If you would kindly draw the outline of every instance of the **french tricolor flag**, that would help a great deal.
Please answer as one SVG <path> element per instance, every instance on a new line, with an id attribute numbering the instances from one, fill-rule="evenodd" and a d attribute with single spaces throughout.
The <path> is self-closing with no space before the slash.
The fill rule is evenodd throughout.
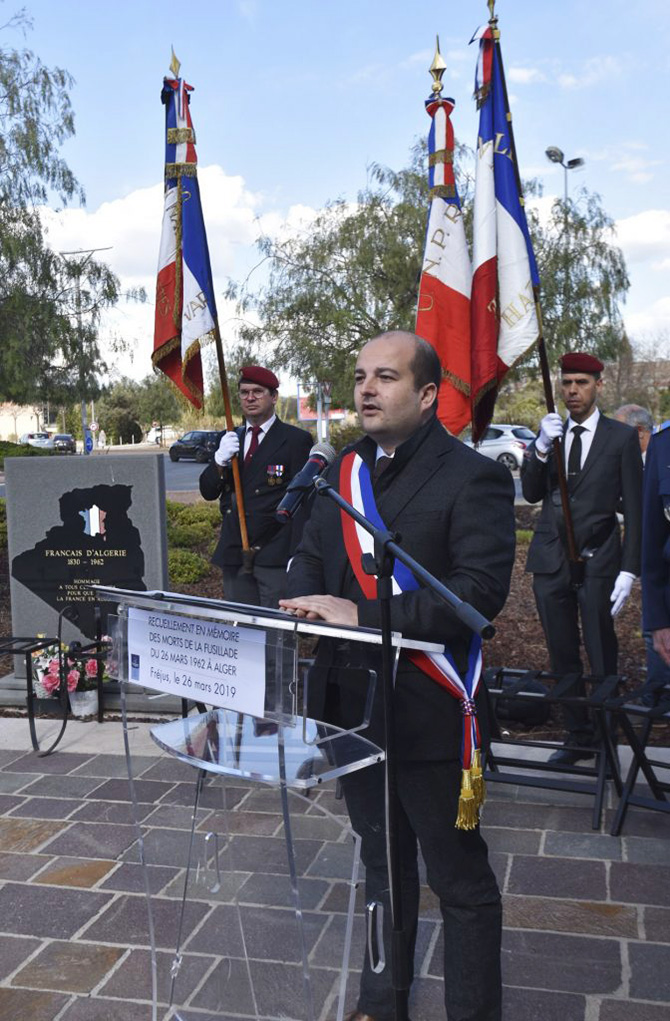
<path id="1" fill-rule="evenodd" d="M 473 221 L 473 269 L 471 306 L 472 356 L 471 378 L 473 439 L 480 439 L 492 418 L 498 389 L 504 376 L 538 341 L 540 332 L 535 297 L 539 279 L 525 214 L 501 59 L 497 26 L 490 24 L 473 35 L 480 45 L 475 84 L 480 113 Z"/>
<path id="2" fill-rule="evenodd" d="M 201 344 L 212 337 L 216 319 L 216 308 L 207 241 L 198 186 L 195 136 L 190 113 L 190 86 L 181 78 L 165 79 L 161 98 L 166 107 L 165 197 L 157 281 L 153 364 L 160 369 L 192 404 L 199 408 L 203 406 L 203 378 L 200 351 Z"/>
<path id="3" fill-rule="evenodd" d="M 452 99 L 433 97 L 426 101 L 426 109 L 432 121 L 428 140 L 430 204 L 423 263 L 420 282 L 415 332 L 430 343 L 438 353 L 442 367 L 443 379 L 439 395 L 438 416 L 443 425 L 453 434 L 458 434 L 470 421 L 470 383 L 471 363 L 470 340 L 470 308 L 471 266 L 460 204 L 456 190 L 453 165 L 454 135 L 450 117 L 455 104 Z"/>

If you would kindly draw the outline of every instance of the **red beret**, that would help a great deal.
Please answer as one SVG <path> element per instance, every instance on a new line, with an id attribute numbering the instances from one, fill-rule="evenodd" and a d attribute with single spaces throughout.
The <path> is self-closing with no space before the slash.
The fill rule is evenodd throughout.
<path id="1" fill-rule="evenodd" d="M 573 352 L 564 354 L 561 360 L 561 369 L 563 373 L 577 373 L 582 372 L 590 374 L 596 374 L 602 372 L 604 368 L 603 363 L 598 359 L 590 354 L 577 352 Z"/>
<path id="2" fill-rule="evenodd" d="M 245 366 L 240 371 L 240 378 L 239 383 L 245 382 L 255 384 L 273 390 L 278 389 L 279 382 L 276 376 L 269 370 L 260 366 Z"/>

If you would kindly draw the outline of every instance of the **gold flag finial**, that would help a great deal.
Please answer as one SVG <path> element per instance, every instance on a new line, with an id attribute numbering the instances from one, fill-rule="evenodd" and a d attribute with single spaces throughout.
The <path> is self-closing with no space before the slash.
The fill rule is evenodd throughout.
<path id="1" fill-rule="evenodd" d="M 487 0 L 487 5 L 489 9 L 490 15 L 490 20 L 489 18 L 490 23 L 491 23 L 497 20 L 495 14 L 494 7 L 495 9 L 495 0 Z"/>
<path id="2" fill-rule="evenodd" d="M 432 92 L 437 99 L 443 90 L 442 78 L 447 66 L 442 57 L 440 52 L 439 39 L 439 34 L 436 38 L 436 49 L 432 64 L 429 69 L 430 73 L 433 78 Z"/>
<path id="3" fill-rule="evenodd" d="M 175 78 L 178 78 L 181 65 L 174 51 L 174 47 L 171 47 L 171 61 L 169 66 L 172 73 Z"/>

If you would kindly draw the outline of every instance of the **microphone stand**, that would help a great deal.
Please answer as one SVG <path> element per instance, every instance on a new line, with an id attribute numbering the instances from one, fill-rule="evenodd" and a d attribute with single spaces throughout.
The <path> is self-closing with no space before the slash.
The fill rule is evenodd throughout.
<path id="1" fill-rule="evenodd" d="M 399 560 L 412 571 L 414 575 L 441 598 L 453 611 L 462 623 L 486 640 L 495 635 L 495 627 L 470 604 L 462 600 L 425 569 L 398 544 L 399 535 L 375 525 L 343 498 L 324 477 L 318 477 L 312 482 L 318 494 L 328 497 L 373 537 L 374 553 L 362 555 L 362 567 L 366 574 L 377 576 L 377 596 L 380 602 L 382 643 L 382 679 L 386 754 L 387 840 L 389 864 L 389 886 L 392 917 L 391 966 L 392 985 L 395 992 L 395 1021 L 408 1021 L 408 997 L 410 983 L 402 908 L 401 861 L 397 827 L 398 807 L 394 698 L 393 655 L 390 602 L 393 593 L 392 581 L 395 559 Z"/>

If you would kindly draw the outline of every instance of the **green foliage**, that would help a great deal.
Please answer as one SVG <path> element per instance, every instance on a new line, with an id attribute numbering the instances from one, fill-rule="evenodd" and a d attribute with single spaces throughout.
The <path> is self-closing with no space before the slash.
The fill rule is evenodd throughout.
<path id="1" fill-rule="evenodd" d="M 178 398 L 163 374 L 157 373 L 146 377 L 139 383 L 138 402 L 138 417 L 142 425 L 147 429 L 156 421 L 159 425 L 175 423 L 179 420 L 181 411 Z"/>
<path id="2" fill-rule="evenodd" d="M 213 551 L 221 524 L 221 517 L 218 504 L 181 504 L 174 501 L 166 501 L 167 533 L 169 554 L 196 553 L 207 566 L 206 574 L 210 569 L 208 562 L 204 557 L 209 557 Z M 186 561 L 187 565 L 192 562 Z M 172 577 L 172 567 L 170 573 Z"/>
<path id="3" fill-rule="evenodd" d="M 532 529 L 516 529 L 516 538 L 517 546 L 525 546 L 529 544 L 532 539 L 534 533 Z"/>
<path id="4" fill-rule="evenodd" d="M 202 502 L 202 503 L 179 505 L 182 509 L 180 517 L 180 521 L 185 521 L 196 524 L 204 523 L 213 529 L 219 529 L 221 524 L 221 513 L 217 502 Z"/>
<path id="5" fill-rule="evenodd" d="M 170 585 L 177 591 L 181 586 L 196 583 L 209 573 L 210 565 L 204 557 L 197 553 L 182 548 L 168 549 L 168 566 Z"/>
<path id="6" fill-rule="evenodd" d="M 121 442 L 128 443 L 141 441 L 143 433 L 140 423 L 141 409 L 141 384 L 126 378 L 122 378 L 111 387 L 97 403 L 97 416 L 100 426 L 105 430 L 108 442 Z"/>
<path id="7" fill-rule="evenodd" d="M 330 425 L 329 436 L 329 441 L 338 454 L 347 445 L 353 443 L 362 436 L 362 431 L 359 423 L 347 424 L 335 423 Z"/>
<path id="8" fill-rule="evenodd" d="M 188 521 L 184 515 L 175 525 L 168 525 L 168 543 L 170 547 L 198 548 L 205 543 L 210 543 L 215 536 L 215 532 L 207 521 Z"/>
<path id="9" fill-rule="evenodd" d="M 54 453 L 51 449 L 38 448 L 25 444 L 15 443 L 8 441 L 0 440 L 0 469 L 4 468 L 4 462 L 7 457 L 31 457 L 50 456 Z"/>
<path id="10" fill-rule="evenodd" d="M 541 283 L 541 303 L 545 340 L 551 368 L 555 368 L 562 354 L 568 351 L 586 351 L 604 360 L 615 359 L 624 339 L 620 306 L 624 302 L 630 285 L 623 253 L 613 242 L 614 223 L 604 210 L 599 196 L 582 188 L 576 201 L 554 201 L 548 221 L 542 224 L 537 212 L 530 207 L 528 217 Z M 528 185 L 526 192 L 538 191 L 537 187 Z"/>
<path id="11" fill-rule="evenodd" d="M 6 549 L 8 543 L 7 528 L 6 505 L 6 501 L 4 498 L 0 498 L 0 549 Z"/>
<path id="12" fill-rule="evenodd" d="M 0 400 L 22 403 L 66 403 L 76 396 L 79 400 L 98 396 L 98 374 L 106 370 L 98 347 L 97 331 L 102 310 L 115 304 L 119 297 L 119 281 L 106 265 L 95 261 L 90 254 L 64 258 L 47 246 L 37 204 L 45 203 L 54 192 L 63 203 L 74 197 L 83 202 L 83 191 L 59 152 L 61 144 L 74 134 L 74 120 L 68 91 L 73 81 L 61 68 L 48 69 L 31 50 L 0 47 L 0 309 Z M 26 31 L 32 24 L 23 10 L 5 24 L 4 29 Z M 141 298 L 143 291 L 131 296 Z"/>
<path id="13" fill-rule="evenodd" d="M 540 421 L 546 412 L 542 388 L 535 379 L 519 379 L 519 371 L 513 371 L 506 380 L 496 402 L 494 421 L 524 425 L 533 430 L 537 430 Z"/>
<path id="14" fill-rule="evenodd" d="M 166 500 L 166 513 L 168 528 L 177 523 L 181 516 L 188 507 L 189 506 L 176 501 Z"/>

